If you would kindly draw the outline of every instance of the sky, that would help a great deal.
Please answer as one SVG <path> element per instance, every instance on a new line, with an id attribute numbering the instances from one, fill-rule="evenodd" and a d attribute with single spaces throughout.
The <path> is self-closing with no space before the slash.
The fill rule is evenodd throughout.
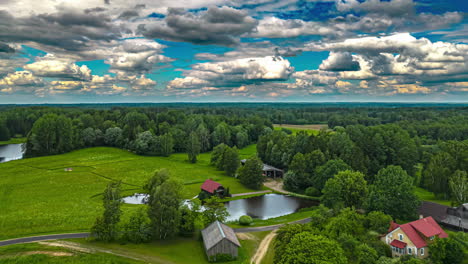
<path id="1" fill-rule="evenodd" d="M 169 0 L 0 0 L 0 104 L 23 103 L 192 102 L 458 102 L 468 102 L 468 1 L 463 0 Z"/>

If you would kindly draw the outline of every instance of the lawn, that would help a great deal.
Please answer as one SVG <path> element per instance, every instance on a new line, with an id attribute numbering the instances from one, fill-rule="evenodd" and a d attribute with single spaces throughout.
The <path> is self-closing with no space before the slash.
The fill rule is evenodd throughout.
<path id="1" fill-rule="evenodd" d="M 102 147 L 84 149 L 60 155 L 18 160 L 0 164 L 0 240 L 5 239 L 39 234 L 60 233 L 80 231 L 87 231 L 102 210 L 100 194 L 110 180 L 122 180 L 124 193 L 129 195 L 140 191 L 142 186 L 155 170 L 162 168 L 168 168 L 172 176 L 184 183 L 184 198 L 192 198 L 199 193 L 201 184 L 205 179 L 211 178 L 230 188 L 231 194 L 255 191 L 242 186 L 235 178 L 229 177 L 209 164 L 210 154 L 206 153 L 200 155 L 197 164 L 188 163 L 186 154 L 174 154 L 169 157 L 153 157 L 139 156 L 121 149 Z M 242 156 L 248 156 L 255 152 L 255 146 L 250 146 L 240 151 Z M 136 207 L 131 205 L 123 205 L 124 213 Z M 74 171 L 66 172 L 64 168 L 72 168 Z"/>
<path id="2" fill-rule="evenodd" d="M 436 198 L 436 196 L 431 192 L 422 188 L 418 187 L 416 187 L 415 190 L 415 194 L 423 201 L 428 201 L 432 202 L 437 203 L 448 206 L 451 206 L 451 202 L 450 201 Z"/>
<path id="3" fill-rule="evenodd" d="M 26 138 L 22 137 L 20 138 L 11 138 L 10 140 L 6 141 L 0 141 L 0 147 L 1 145 L 14 144 L 19 144 L 24 143 L 26 142 Z"/>

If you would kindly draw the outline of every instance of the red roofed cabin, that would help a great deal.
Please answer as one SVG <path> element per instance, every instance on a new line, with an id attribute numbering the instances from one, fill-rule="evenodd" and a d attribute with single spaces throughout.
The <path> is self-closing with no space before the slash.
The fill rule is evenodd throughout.
<path id="1" fill-rule="evenodd" d="M 440 238 L 445 238 L 449 236 L 444 231 L 435 221 L 432 217 L 427 217 L 412 222 L 400 225 L 397 224 L 392 221 L 390 224 L 389 233 L 381 239 L 392 247 L 392 256 L 413 255 L 419 258 L 426 258 L 428 255 L 428 245 L 436 236 Z"/>
<path id="2" fill-rule="evenodd" d="M 202 184 L 201 189 L 201 190 L 209 194 L 210 195 L 216 195 L 222 197 L 224 194 L 225 189 L 221 184 L 210 179 L 208 179 Z"/>

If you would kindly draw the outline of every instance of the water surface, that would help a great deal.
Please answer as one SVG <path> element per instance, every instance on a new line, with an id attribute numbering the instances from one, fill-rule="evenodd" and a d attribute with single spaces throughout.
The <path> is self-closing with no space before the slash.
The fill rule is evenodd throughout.
<path id="1" fill-rule="evenodd" d="M 310 206 L 318 205 L 318 202 L 285 195 L 275 194 L 266 194 L 266 195 L 243 199 L 236 200 L 228 202 L 225 204 L 230 215 L 227 220 L 228 221 L 238 220 L 241 215 L 248 215 L 254 218 L 261 219 L 263 220 L 277 217 L 293 213 L 303 208 L 312 207 Z"/>
<path id="2" fill-rule="evenodd" d="M 22 159 L 24 154 L 24 152 L 22 148 L 23 144 L 9 144 L 7 145 L 1 145 L 0 148 L 0 163 L 9 161 L 13 160 Z"/>

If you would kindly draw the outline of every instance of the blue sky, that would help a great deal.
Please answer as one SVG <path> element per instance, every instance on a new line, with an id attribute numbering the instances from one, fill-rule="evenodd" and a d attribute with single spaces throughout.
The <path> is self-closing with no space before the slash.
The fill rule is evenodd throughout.
<path id="1" fill-rule="evenodd" d="M 347 101 L 468 102 L 468 3 L 463 0 L 240 0 L 139 0 L 135 1 L 115 0 L 16 0 L 0 2 L 0 103 L 149 102 L 228 102 L 232 101 L 339 102 Z"/>

